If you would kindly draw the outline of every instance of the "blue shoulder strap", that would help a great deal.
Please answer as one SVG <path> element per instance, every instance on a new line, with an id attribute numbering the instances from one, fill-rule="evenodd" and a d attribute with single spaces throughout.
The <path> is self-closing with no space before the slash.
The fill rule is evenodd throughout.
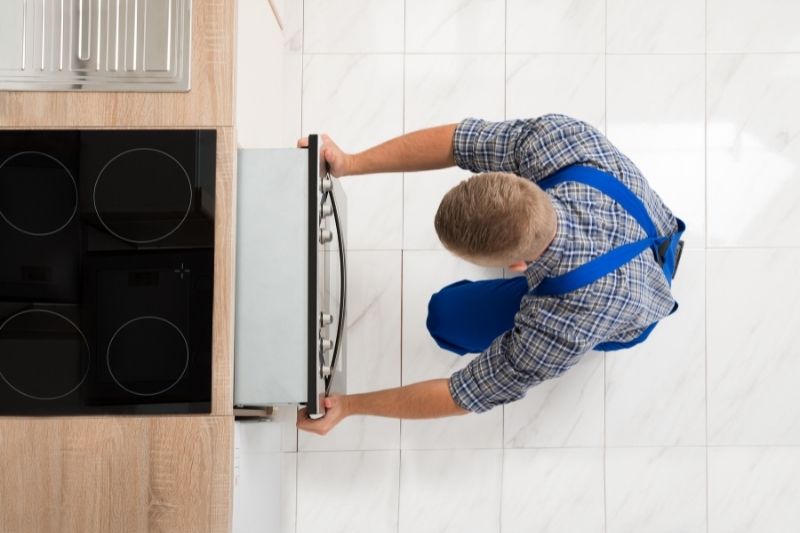
<path id="1" fill-rule="evenodd" d="M 642 201 L 619 180 L 615 177 L 607 173 L 591 167 L 576 165 L 564 168 L 536 184 L 543 189 L 548 189 L 564 182 L 571 181 L 579 182 L 592 187 L 602 192 L 617 202 L 630 214 L 634 217 L 649 237 L 653 238 L 658 237 L 658 233 Z"/>
<path id="2" fill-rule="evenodd" d="M 542 189 L 548 189 L 558 184 L 568 181 L 576 181 L 592 187 L 605 194 L 617 202 L 636 219 L 648 236 L 638 241 L 620 246 L 562 275 L 544 279 L 538 286 L 531 290 L 531 294 L 542 296 L 564 294 L 581 288 L 614 271 L 636 257 L 648 248 L 653 246 L 659 237 L 656 229 L 642 201 L 619 180 L 610 174 L 590 167 L 575 165 L 563 169 L 538 183 Z"/>

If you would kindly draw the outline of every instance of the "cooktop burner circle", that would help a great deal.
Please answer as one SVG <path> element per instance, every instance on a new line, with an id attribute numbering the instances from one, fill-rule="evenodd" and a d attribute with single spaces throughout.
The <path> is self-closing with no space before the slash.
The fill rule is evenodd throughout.
<path id="1" fill-rule="evenodd" d="M 27 309 L 14 314 L 0 324 L 0 378 L 17 393 L 36 400 L 57 400 L 70 395 L 82 385 L 89 373 L 91 352 L 85 335 L 73 321 L 58 312 L 42 309 Z"/>
<path id="2" fill-rule="evenodd" d="M 140 396 L 154 396 L 168 391 L 181 381 L 186 372 L 189 362 L 189 344 L 182 331 L 171 321 L 159 316 L 141 316 L 130 320 L 118 328 L 109 341 L 106 356 L 107 367 L 111 376 L 119 387 L 132 394 Z M 166 381 L 170 383 L 167 387 L 162 386 Z M 114 350 L 114 359 L 112 363 L 112 350 Z M 153 383 L 158 383 L 154 388 Z"/>
<path id="3" fill-rule="evenodd" d="M 69 225 L 77 213 L 78 205 L 78 189 L 76 180 L 67 167 L 56 158 L 46 153 L 37 151 L 24 151 L 13 154 L 0 163 L 0 217 L 14 229 L 24 234 L 37 237 L 48 236 L 59 232 Z"/>
<path id="4" fill-rule="evenodd" d="M 180 162 L 167 152 L 152 148 L 134 148 L 120 153 L 108 161 L 100 171 L 94 185 L 92 196 L 94 210 L 104 228 L 119 239 L 136 244 L 147 244 L 159 241 L 173 234 L 183 225 L 191 210 L 193 199 L 193 188 L 189 174 Z"/>

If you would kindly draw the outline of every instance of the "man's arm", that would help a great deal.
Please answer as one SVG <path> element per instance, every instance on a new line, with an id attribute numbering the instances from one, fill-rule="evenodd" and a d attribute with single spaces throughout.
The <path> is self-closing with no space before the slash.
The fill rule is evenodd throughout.
<path id="1" fill-rule="evenodd" d="M 621 166 L 630 163 L 608 140 L 605 136 L 592 126 L 580 120 L 557 114 L 549 114 L 534 118 L 492 122 L 469 117 L 460 123 L 454 134 L 454 162 L 460 167 L 474 172 L 505 171 L 536 181 L 540 180 L 565 167 L 575 164 L 588 164 L 619 176 L 623 173 Z"/>
<path id="2" fill-rule="evenodd" d="M 334 176 L 339 177 L 350 175 L 368 174 L 388 172 L 406 172 L 439 169 L 454 166 L 453 137 L 457 124 L 449 124 L 408 133 L 356 154 L 349 154 L 343 151 L 326 135 L 322 135 L 323 145 L 322 152 Z M 307 146 L 307 138 L 298 140 L 298 147 Z"/>
<path id="3" fill-rule="evenodd" d="M 367 415 L 407 419 L 428 419 L 467 414 L 468 412 L 455 403 L 450 393 L 448 379 L 436 379 L 392 389 L 353 395 L 333 396 L 325 399 L 326 413 L 324 417 L 317 420 L 308 419 L 305 408 L 298 411 L 297 428 L 322 435 L 327 434 L 338 422 L 350 415 Z"/>

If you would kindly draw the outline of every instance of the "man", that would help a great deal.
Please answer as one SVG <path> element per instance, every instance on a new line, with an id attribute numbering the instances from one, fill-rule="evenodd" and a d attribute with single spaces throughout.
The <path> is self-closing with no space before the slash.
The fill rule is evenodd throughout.
<path id="1" fill-rule="evenodd" d="M 463 281 L 447 286 L 431 298 L 427 326 L 439 346 L 459 354 L 481 352 L 470 364 L 447 379 L 437 379 L 383 391 L 325 398 L 326 416 L 313 421 L 300 409 L 297 424 L 300 429 L 324 435 L 348 415 L 371 415 L 410 419 L 443 417 L 483 411 L 524 397 L 528 389 L 569 369 L 586 351 L 623 349 L 643 341 L 659 320 L 678 309 L 669 289 L 680 257 L 684 224 L 669 211 L 635 165 L 600 133 L 586 123 L 561 115 L 546 115 L 539 118 L 492 123 L 476 119 L 409 133 L 352 156 L 324 136 L 323 153 L 333 176 L 436 169 L 454 165 L 479 173 L 450 190 L 441 201 L 434 223 L 437 233 L 447 250 L 472 263 L 524 272 L 524 277 L 473 282 Z"/>

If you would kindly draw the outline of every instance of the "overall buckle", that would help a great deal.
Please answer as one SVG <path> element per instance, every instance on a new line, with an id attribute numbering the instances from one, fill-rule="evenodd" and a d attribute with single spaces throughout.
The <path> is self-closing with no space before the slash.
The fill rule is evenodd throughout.
<path id="1" fill-rule="evenodd" d="M 681 257 L 684 244 L 684 240 L 679 240 L 676 247 L 675 258 L 675 264 L 672 277 L 674 278 L 677 272 Z"/>
<path id="2" fill-rule="evenodd" d="M 657 250 L 656 258 L 659 266 L 663 268 L 664 263 L 667 252 L 668 251 L 672 241 L 672 234 L 660 244 Z M 673 279 L 675 277 L 681 257 L 684 244 L 684 240 L 679 240 L 676 246 L 675 255 L 675 262 L 672 274 Z"/>

